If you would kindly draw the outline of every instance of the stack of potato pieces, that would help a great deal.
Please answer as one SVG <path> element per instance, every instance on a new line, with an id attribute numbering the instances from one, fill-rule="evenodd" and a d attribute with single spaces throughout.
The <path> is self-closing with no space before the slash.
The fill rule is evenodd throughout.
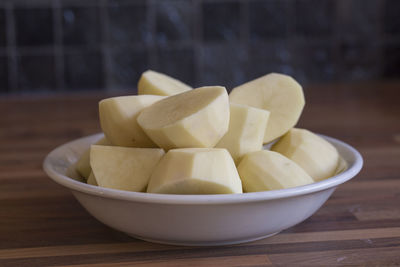
<path id="1" fill-rule="evenodd" d="M 169 76 L 149 70 L 143 73 L 138 84 L 139 95 L 114 97 L 102 100 L 99 104 L 100 124 L 105 136 L 84 153 L 76 164 L 77 171 L 86 180 L 88 184 L 115 189 L 142 192 L 172 194 L 231 194 L 282 189 L 309 184 L 334 176 L 337 172 L 346 169 L 346 163 L 339 155 L 335 147 L 324 139 L 307 130 L 294 128 L 301 115 L 305 102 L 302 87 L 292 78 L 284 74 L 271 73 L 237 87 L 228 95 L 226 88 L 221 86 L 207 86 L 194 89 L 187 85 Z M 263 149 L 263 144 L 274 142 L 270 150 Z"/>

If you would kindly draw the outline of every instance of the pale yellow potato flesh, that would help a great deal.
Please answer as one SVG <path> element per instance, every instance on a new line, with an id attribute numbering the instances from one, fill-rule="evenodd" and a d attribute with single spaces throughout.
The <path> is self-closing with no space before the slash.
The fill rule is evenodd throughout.
<path id="1" fill-rule="evenodd" d="M 151 177 L 147 188 L 147 192 L 152 193 L 177 194 L 231 194 L 242 193 L 242 187 L 240 178 L 238 174 L 233 160 L 229 153 L 226 149 L 210 148 L 185 148 L 183 149 L 173 149 L 168 151 L 160 162 L 156 167 Z"/>
<path id="2" fill-rule="evenodd" d="M 154 148 L 138 148 L 111 146 L 107 146 L 91 145 L 90 162 L 93 173 L 99 186 L 116 189 L 130 191 L 144 191 L 149 181 L 150 176 L 157 164 L 165 153 L 162 149 Z"/>
<path id="3" fill-rule="evenodd" d="M 91 172 L 90 161 L 90 149 L 87 149 L 81 156 L 77 162 L 76 165 L 76 169 L 80 176 L 81 176 L 87 180 Z"/>
<path id="4" fill-rule="evenodd" d="M 77 171 L 83 178 L 88 179 L 91 172 L 92 171 L 90 165 L 90 148 L 88 148 L 81 156 L 77 162 L 76 165 L 76 169 Z M 99 145 L 111 145 L 111 143 L 104 137 L 103 137 L 94 144 Z"/>
<path id="5" fill-rule="evenodd" d="M 294 161 L 306 171 L 315 181 L 319 181 L 335 175 L 339 162 L 340 157 L 338 152 L 334 146 L 327 141 L 315 134 L 307 130 L 303 129 L 293 128 L 271 147 L 271 150 L 278 152 Z"/>
<path id="6" fill-rule="evenodd" d="M 335 171 L 335 175 L 337 175 L 345 171 L 348 167 L 348 163 L 341 157 L 339 159 L 338 165 Z"/>
<path id="7" fill-rule="evenodd" d="M 216 147 L 221 148 L 226 148 L 230 153 L 236 164 L 238 164 L 241 158 L 247 153 L 260 150 L 262 149 L 264 135 L 270 112 L 265 110 L 239 104 L 231 103 L 230 106 L 230 119 L 228 131 L 217 144 Z"/>
<path id="8" fill-rule="evenodd" d="M 290 129 L 295 126 L 301 115 L 305 102 L 303 91 L 301 86 L 291 77 L 283 74 L 271 73 L 241 85 L 233 89 L 229 96 L 231 102 L 241 104 L 252 106 L 270 111 L 270 117 L 265 130 L 264 143 L 270 142 L 286 133 Z"/>
<path id="9" fill-rule="evenodd" d="M 227 131 L 229 124 L 229 99 L 225 87 L 215 86 L 208 86 L 195 89 L 163 99 L 152 105 L 144 109 L 138 116 L 137 121 L 147 135 L 160 147 L 166 150 L 174 148 L 195 147 L 203 148 L 208 147 L 214 147 Z"/>
<path id="10" fill-rule="evenodd" d="M 148 70 L 142 74 L 138 83 L 138 95 L 154 95 L 169 96 L 181 93 L 193 89 L 190 86 L 178 80 L 167 75 L 150 70 Z"/>
<path id="11" fill-rule="evenodd" d="M 163 96 L 147 95 L 141 95 L 139 96 L 124 96 L 108 98 L 99 102 L 99 108 L 100 124 L 103 131 L 108 140 L 114 145 L 118 146 L 135 147 L 141 147 L 145 148 L 150 147 L 156 147 L 156 145 L 144 132 L 137 122 L 137 118 L 139 114 L 144 108 L 149 106 L 164 98 Z"/>
<path id="12" fill-rule="evenodd" d="M 94 172 L 91 172 L 87 180 L 87 184 L 94 185 L 94 186 L 98 186 L 97 180 L 96 179 L 93 173 Z"/>
<path id="13" fill-rule="evenodd" d="M 309 184 L 314 182 L 312 178 L 299 166 L 295 162 L 276 152 L 265 150 L 252 152 L 245 155 L 237 167 L 243 186 L 244 192 L 253 192 L 283 189 Z"/>

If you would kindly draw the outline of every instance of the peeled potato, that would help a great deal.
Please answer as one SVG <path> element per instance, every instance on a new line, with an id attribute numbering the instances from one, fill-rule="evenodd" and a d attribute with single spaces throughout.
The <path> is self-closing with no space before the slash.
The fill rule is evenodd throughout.
<path id="1" fill-rule="evenodd" d="M 348 163 L 341 157 L 339 159 L 338 165 L 335 171 L 335 175 L 339 174 L 345 171 L 348 167 Z"/>
<path id="2" fill-rule="evenodd" d="M 302 88 L 292 77 L 282 74 L 272 73 L 241 85 L 233 89 L 229 96 L 231 102 L 234 103 L 243 104 L 270 111 L 270 117 L 266 129 L 264 137 L 264 143 L 267 143 L 279 137 L 284 134 L 296 124 L 302 112 L 305 102 Z"/>
<path id="3" fill-rule="evenodd" d="M 133 148 L 127 147 L 107 146 L 91 145 L 90 162 L 93 173 L 99 186 L 116 189 L 131 191 L 142 191 L 146 189 L 151 173 L 164 154 L 163 149 L 151 148 Z"/>
<path id="4" fill-rule="evenodd" d="M 91 172 L 87 180 L 87 184 L 98 186 L 98 184 L 96 179 L 93 173 L 94 172 Z"/>
<path id="5" fill-rule="evenodd" d="M 77 162 L 76 165 L 76 169 L 77 171 L 83 178 L 88 179 L 90 174 L 91 174 L 90 159 L 90 148 L 85 151 Z M 111 145 L 109 141 L 104 137 L 103 137 L 94 144 L 99 145 Z"/>
<path id="6" fill-rule="evenodd" d="M 154 193 L 177 194 L 219 194 L 242 193 L 242 185 L 234 163 L 229 153 L 226 149 L 205 148 L 188 148 L 184 149 L 174 149 L 167 152 L 155 169 L 151 177 L 147 190 L 147 192 Z"/>
<path id="7" fill-rule="evenodd" d="M 229 123 L 229 100 L 225 87 L 214 86 L 202 87 L 163 99 L 143 110 L 138 117 L 137 121 L 147 135 L 160 147 L 166 149 L 189 147 L 214 147 L 227 131 Z"/>
<path id="8" fill-rule="evenodd" d="M 304 169 L 316 182 L 335 175 L 335 174 L 339 161 L 340 156 L 336 148 L 327 141 L 315 134 L 307 130 L 295 128 L 292 129 L 270 148 L 272 150 L 278 152 L 291 159 Z"/>
<path id="9" fill-rule="evenodd" d="M 314 182 L 312 178 L 299 166 L 294 162 L 280 154 L 276 152 L 265 150 L 252 152 L 245 155 L 238 166 L 238 170 L 243 186 L 243 190 L 246 192 L 254 192 L 261 191 L 282 189 L 304 185 Z"/>
<path id="10" fill-rule="evenodd" d="M 99 108 L 100 124 L 103 131 L 108 140 L 114 145 L 118 146 L 135 147 L 157 147 L 154 143 L 144 132 L 138 124 L 136 120 L 141 110 L 166 97 L 151 95 L 142 95 L 140 96 L 124 96 L 108 98 L 99 102 Z"/>
<path id="11" fill-rule="evenodd" d="M 231 103 L 230 106 L 230 119 L 228 132 L 223 137 L 216 146 L 219 148 L 226 148 L 230 153 L 236 164 L 239 163 L 240 159 L 248 152 L 257 151 L 262 149 L 264 135 L 269 116 L 269 111 L 239 104 Z"/>
<path id="12" fill-rule="evenodd" d="M 91 172 L 90 161 L 90 149 L 87 149 L 82 155 L 77 162 L 76 167 L 77 172 L 84 178 L 87 180 Z"/>
<path id="13" fill-rule="evenodd" d="M 173 95 L 187 91 L 193 88 L 178 80 L 164 74 L 160 73 L 150 70 L 148 70 L 141 75 L 138 85 L 138 95 L 155 95 L 168 96 Z"/>

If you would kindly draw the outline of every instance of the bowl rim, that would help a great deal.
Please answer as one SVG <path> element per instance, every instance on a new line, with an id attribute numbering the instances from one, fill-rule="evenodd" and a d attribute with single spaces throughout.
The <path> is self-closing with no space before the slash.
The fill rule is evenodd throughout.
<path id="1" fill-rule="evenodd" d="M 46 174 L 55 182 L 72 190 L 100 197 L 134 202 L 168 204 L 193 205 L 209 205 L 230 204 L 273 200 L 292 197 L 309 194 L 335 187 L 355 177 L 360 171 L 363 165 L 363 159 L 360 153 L 356 149 L 344 142 L 331 137 L 319 134 L 322 137 L 334 145 L 340 146 L 354 157 L 354 161 L 345 171 L 324 180 L 301 186 L 284 189 L 256 192 L 237 194 L 193 195 L 161 194 L 154 193 L 136 192 L 100 187 L 87 184 L 73 179 L 65 175 L 54 170 L 51 159 L 64 150 L 72 145 L 72 143 L 103 136 L 100 133 L 76 139 L 61 145 L 52 150 L 45 158 L 43 164 L 43 168 Z"/>

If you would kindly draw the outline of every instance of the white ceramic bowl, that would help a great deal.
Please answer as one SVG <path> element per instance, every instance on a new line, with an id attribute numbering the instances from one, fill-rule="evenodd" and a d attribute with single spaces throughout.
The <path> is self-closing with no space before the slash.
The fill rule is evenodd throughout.
<path id="1" fill-rule="evenodd" d="M 81 154 L 93 143 L 103 136 L 98 134 L 75 140 L 53 150 L 46 158 L 43 165 L 46 173 L 56 182 L 68 188 L 87 211 L 104 224 L 137 238 L 154 242 L 181 245 L 221 245 L 247 242 L 270 236 L 295 225 L 305 220 L 318 210 L 334 191 L 337 186 L 353 178 L 362 168 L 363 161 L 361 155 L 352 147 L 338 140 L 322 136 L 336 147 L 349 166 L 347 170 L 329 179 L 303 186 L 280 190 L 240 194 L 212 195 L 173 195 L 133 192 L 110 189 L 89 185 L 76 180 L 73 166 Z"/>

